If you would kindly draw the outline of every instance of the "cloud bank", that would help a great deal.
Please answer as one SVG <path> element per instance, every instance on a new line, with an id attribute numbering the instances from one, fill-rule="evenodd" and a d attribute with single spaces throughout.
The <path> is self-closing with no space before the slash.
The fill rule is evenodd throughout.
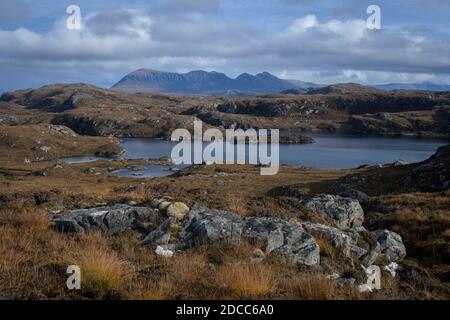
<path id="1" fill-rule="evenodd" d="M 63 81 L 85 81 L 107 86 L 112 84 L 127 72 L 143 67 L 173 71 L 182 71 L 198 69 L 225 71 L 233 75 L 242 72 L 270 71 L 280 76 L 318 82 L 325 81 L 353 80 L 366 83 L 391 82 L 399 81 L 410 82 L 421 80 L 448 82 L 450 71 L 450 42 L 426 37 L 426 29 L 417 27 L 375 30 L 368 30 L 364 19 L 335 19 L 321 20 L 315 15 L 308 15 L 286 22 L 284 29 L 268 32 L 239 21 L 211 19 L 211 15 L 219 10 L 218 2 L 202 0 L 188 7 L 183 14 L 176 10 L 184 0 L 178 0 L 149 12 L 138 10 L 116 10 L 94 13 L 83 17 L 82 31 L 67 30 L 64 18 L 55 23 L 51 30 L 39 33 L 25 28 L 0 31 L 0 68 L 11 77 L 1 76 L 0 88 L 7 88 L 13 84 L 17 86 L 33 86 L 48 82 Z"/>

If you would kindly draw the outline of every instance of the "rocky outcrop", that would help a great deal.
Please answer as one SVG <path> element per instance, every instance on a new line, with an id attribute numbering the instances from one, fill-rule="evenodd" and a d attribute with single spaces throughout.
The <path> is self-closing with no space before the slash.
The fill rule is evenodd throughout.
<path id="1" fill-rule="evenodd" d="M 245 101 L 233 102 L 229 102 L 219 105 L 217 108 L 218 111 L 223 113 L 240 114 L 248 114 L 260 116 L 271 117 L 279 117 L 288 116 L 289 112 L 293 106 L 293 104 L 285 103 L 281 102 L 277 103 L 272 103 L 268 102 L 265 104 L 256 104 L 252 101 L 243 100 Z"/>
<path id="2" fill-rule="evenodd" d="M 294 261 L 301 264 L 312 266 L 320 263 L 320 249 L 313 237 L 304 230 L 300 224 L 293 221 L 283 220 L 275 218 L 267 218 L 253 217 L 245 220 L 243 234 L 244 238 L 252 242 L 260 242 L 264 243 L 266 253 L 272 252 L 281 254 L 290 258 Z"/>
<path id="3" fill-rule="evenodd" d="M 240 242 L 243 224 L 241 217 L 233 213 L 225 211 L 215 210 L 208 211 L 207 209 L 195 208 L 188 213 L 188 220 L 185 224 L 180 236 L 181 241 L 188 246 L 193 246 L 198 244 L 207 243 L 211 244 L 223 242 Z"/>
<path id="4" fill-rule="evenodd" d="M 450 125 L 449 123 L 450 107 L 435 107 L 435 109 L 418 112 L 401 112 L 393 113 L 381 112 L 373 115 L 373 111 L 365 115 L 352 115 L 341 127 L 341 131 L 346 133 L 357 134 L 388 135 L 421 136 L 441 138 L 448 138 L 450 133 Z"/>
<path id="5" fill-rule="evenodd" d="M 117 205 L 109 207 L 101 207 L 85 209 L 72 210 L 55 215 L 52 220 L 53 226 L 55 229 L 64 233 L 82 233 L 88 231 L 99 231 L 109 235 L 113 235 L 128 229 L 138 229 L 140 225 L 139 221 L 149 215 L 153 215 L 155 211 L 146 207 L 134 207 L 126 205 Z"/>
<path id="6" fill-rule="evenodd" d="M 169 242 L 171 238 L 171 226 L 173 222 L 173 218 L 169 218 L 161 224 L 158 228 L 148 234 L 144 240 L 142 241 L 142 245 L 167 245 Z"/>
<path id="7" fill-rule="evenodd" d="M 146 235 L 141 245 L 154 247 L 159 246 L 165 250 L 177 251 L 203 244 L 239 243 L 244 240 L 256 245 L 262 249 L 255 261 L 263 261 L 266 254 L 272 253 L 282 255 L 299 264 L 313 266 L 320 263 L 320 248 L 315 239 L 325 240 L 336 249 L 339 255 L 354 262 L 370 267 L 380 255 L 386 256 L 390 262 L 399 262 L 405 257 L 406 253 L 401 237 L 397 234 L 386 230 L 378 230 L 372 233 L 361 227 L 348 228 L 344 230 L 321 224 L 282 219 L 270 217 L 251 217 L 243 218 L 234 213 L 221 210 L 209 210 L 195 206 L 190 210 L 184 203 L 172 202 L 162 199 L 154 199 L 152 203 L 153 208 L 124 205 L 73 210 L 57 214 L 53 217 L 53 228 L 65 233 L 82 233 L 88 231 L 99 231 L 109 235 L 113 235 L 129 229 L 140 231 Z M 165 215 L 167 219 L 151 232 L 143 231 L 143 227 L 148 221 Z"/>
<path id="8" fill-rule="evenodd" d="M 195 208 L 190 211 L 185 219 L 182 230 L 179 236 L 180 242 L 177 247 L 190 247 L 205 243 L 214 244 L 230 242 L 235 243 L 239 243 L 244 239 L 253 242 L 260 243 L 264 243 L 264 249 L 265 253 L 275 253 L 283 255 L 298 263 L 306 265 L 315 265 L 319 263 L 320 259 L 320 249 L 313 237 L 306 232 L 301 225 L 293 221 L 284 220 L 273 218 L 267 218 L 255 217 L 244 219 L 234 213 L 218 210 L 208 210 L 200 208 Z M 154 244 L 162 238 L 167 239 L 160 234 L 166 234 L 159 229 L 149 235 L 143 244 Z M 163 230 L 168 230 L 165 226 Z"/>
<path id="9" fill-rule="evenodd" d="M 362 226 L 364 219 L 364 212 L 358 200 L 331 195 L 323 194 L 314 197 L 308 200 L 304 200 L 303 203 L 306 207 L 317 213 L 325 213 L 335 221 L 337 226 L 342 229 L 356 228 Z"/>
<path id="10" fill-rule="evenodd" d="M 167 208 L 167 214 L 168 216 L 178 220 L 182 220 L 189 211 L 189 207 L 185 204 L 181 202 L 177 202 L 170 204 Z"/>
<path id="11" fill-rule="evenodd" d="M 406 255 L 406 249 L 403 243 L 401 236 L 394 232 L 387 230 L 378 230 L 373 233 L 381 247 L 381 254 L 387 257 L 390 261 L 394 262 L 398 262 L 404 259 Z"/>
<path id="12" fill-rule="evenodd" d="M 5 114 L 1 114 L 3 115 L 0 115 L 0 124 L 9 125 L 15 125 L 19 124 L 19 120 L 16 117 Z"/>
<path id="13" fill-rule="evenodd" d="M 330 243 L 334 247 L 338 249 L 344 257 L 351 258 L 352 246 L 357 246 L 354 240 L 351 236 L 339 229 L 328 226 L 322 224 L 304 223 L 302 225 L 306 231 L 314 237 L 323 239 Z"/>
<path id="14" fill-rule="evenodd" d="M 351 261 L 359 263 L 366 266 L 370 266 L 374 263 L 381 253 L 382 247 L 374 236 L 362 227 L 355 229 L 345 231 L 322 224 L 304 223 L 302 224 L 306 231 L 314 237 L 320 239 L 327 241 L 331 246 L 337 249 L 338 256 L 350 259 Z"/>

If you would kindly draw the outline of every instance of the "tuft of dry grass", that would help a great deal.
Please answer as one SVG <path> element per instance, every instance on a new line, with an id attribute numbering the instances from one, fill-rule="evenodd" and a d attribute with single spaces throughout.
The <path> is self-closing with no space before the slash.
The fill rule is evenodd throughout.
<path id="1" fill-rule="evenodd" d="M 126 261 L 119 257 L 116 251 L 110 249 L 107 240 L 104 236 L 99 233 L 89 233 L 81 237 L 80 242 L 74 243 L 67 251 L 64 259 L 67 265 L 76 265 L 80 267 L 81 271 L 81 284 L 83 293 L 90 293 L 102 297 L 108 294 L 119 292 L 122 288 L 122 286 L 131 275 L 131 270 Z"/>
<path id="2" fill-rule="evenodd" d="M 52 274 L 51 265 L 58 260 L 54 253 L 61 253 L 59 246 L 61 242 L 56 234 L 48 229 L 49 223 L 48 217 L 45 213 L 29 211 L 16 212 L 6 211 L 0 211 L 0 294 L 9 297 L 37 299 L 51 296 L 57 291 L 55 283 L 59 281 L 58 277 Z M 59 289 L 64 288 L 61 284 Z"/>
<path id="3" fill-rule="evenodd" d="M 82 253 L 78 255 L 74 263 L 79 266 L 81 270 L 83 291 L 90 291 L 103 293 L 107 293 L 119 290 L 127 275 L 124 267 L 124 263 L 117 255 L 114 251 L 109 252 L 105 251 L 97 251 L 94 250 L 90 251 L 82 251 Z"/>
<path id="4" fill-rule="evenodd" d="M 257 264 L 248 264 L 237 263 L 233 264 L 220 266 L 215 273 L 214 278 L 217 286 L 222 294 L 221 298 L 234 299 L 254 299 L 263 298 L 274 292 L 276 288 L 275 276 L 274 276 L 271 265 Z"/>
<path id="5" fill-rule="evenodd" d="M 248 215 L 249 211 L 248 207 L 247 206 L 245 197 L 243 195 L 234 193 L 228 193 L 226 197 L 226 201 L 228 210 L 232 212 L 236 213 L 242 216 L 244 216 Z"/>
<path id="6" fill-rule="evenodd" d="M 39 233 L 47 230 L 50 224 L 49 218 L 47 214 L 43 212 L 37 211 L 24 211 L 20 212 L 9 210 L 0 213 L 0 226 L 2 225 L 9 226 L 20 229 L 25 230 L 31 233 Z"/>
<path id="7" fill-rule="evenodd" d="M 0 227 L 0 274 L 4 275 L 9 272 L 13 272 L 19 269 L 20 266 L 28 261 L 30 261 L 32 257 L 33 247 L 33 243 L 32 239 L 26 236 L 21 238 L 18 233 L 14 229 L 10 227 Z"/>
<path id="8" fill-rule="evenodd" d="M 317 274 L 301 274 L 300 276 L 290 279 L 283 280 L 283 287 L 288 291 L 288 295 L 291 299 L 310 300 L 334 300 L 339 299 L 345 296 L 354 297 L 354 292 L 350 289 L 339 289 L 335 281 L 327 278 L 323 275 Z M 342 292 L 346 290 L 348 292 Z"/>
<path id="9" fill-rule="evenodd" d="M 207 258 L 203 253 L 191 252 L 176 255 L 172 258 L 156 257 L 153 265 L 152 272 L 145 275 L 145 284 L 143 288 L 137 292 L 136 297 L 138 299 L 154 300 L 167 299 L 183 299 L 204 298 L 208 296 L 206 288 L 206 283 L 209 273 Z"/>

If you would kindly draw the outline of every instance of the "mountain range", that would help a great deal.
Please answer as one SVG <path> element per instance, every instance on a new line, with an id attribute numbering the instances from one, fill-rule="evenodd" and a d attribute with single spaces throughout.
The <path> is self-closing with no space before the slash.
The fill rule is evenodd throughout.
<path id="1" fill-rule="evenodd" d="M 233 79 L 220 72 L 192 71 L 184 74 L 144 69 L 140 69 L 128 74 L 112 87 L 112 89 L 128 92 L 159 92 L 183 94 L 227 95 L 240 95 L 263 94 L 279 92 L 293 88 L 315 88 L 320 86 L 313 83 L 292 80 L 283 80 L 267 72 L 259 73 L 255 75 L 244 73 Z"/>
<path id="2" fill-rule="evenodd" d="M 388 91 L 401 90 L 413 90 L 436 91 L 449 91 L 450 89 L 450 85 L 441 84 L 437 84 L 429 82 L 425 82 L 421 83 L 411 84 L 393 83 L 376 85 L 374 87 L 379 89 Z"/>
<path id="3" fill-rule="evenodd" d="M 263 94 L 277 93 L 281 92 L 295 94 L 302 94 L 310 92 L 321 93 L 320 89 L 330 87 L 324 85 L 296 80 L 289 80 L 281 79 L 267 72 L 259 73 L 255 75 L 244 73 L 233 79 L 222 73 L 213 71 L 209 72 L 200 70 L 183 73 L 166 72 L 147 69 L 139 69 L 128 74 L 112 87 L 112 89 L 125 92 L 135 93 L 139 92 L 146 93 L 164 93 L 225 96 L 241 96 Z M 390 84 L 376 85 L 372 87 L 364 87 L 370 90 L 375 90 L 374 88 L 387 91 L 400 90 L 419 90 L 442 91 L 450 90 L 450 86 L 446 85 L 438 85 L 430 83 L 412 84 L 403 84 L 394 83 Z"/>

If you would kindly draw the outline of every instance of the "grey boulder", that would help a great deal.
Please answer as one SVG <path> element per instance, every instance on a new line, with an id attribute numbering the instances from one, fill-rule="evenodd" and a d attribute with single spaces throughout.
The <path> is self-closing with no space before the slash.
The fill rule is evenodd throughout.
<path id="1" fill-rule="evenodd" d="M 298 263 L 311 266 L 316 265 L 320 262 L 320 248 L 312 236 L 304 231 L 301 225 L 293 221 L 283 220 L 275 218 L 253 217 L 245 220 L 243 235 L 247 240 L 255 242 L 260 242 L 264 243 L 266 253 L 272 252 L 281 254 L 290 258 L 294 261 Z"/>
<path id="2" fill-rule="evenodd" d="M 80 209 L 63 212 L 54 216 L 52 220 L 53 228 L 64 233 L 82 233 L 88 231 L 99 231 L 109 235 L 113 235 L 128 229 L 139 228 L 139 219 L 148 214 L 153 213 L 153 210 L 145 207 L 134 207 L 120 204 L 109 207 L 100 207 L 85 209 Z"/>
<path id="3" fill-rule="evenodd" d="M 352 237 L 341 230 L 336 228 L 321 224 L 307 223 L 302 223 L 304 229 L 315 238 L 320 238 L 325 240 L 329 243 L 335 248 L 337 248 L 344 257 L 351 258 L 352 254 L 355 250 L 353 249 L 356 245 L 356 244 Z"/>
<path id="4" fill-rule="evenodd" d="M 226 242 L 239 243 L 242 239 L 264 243 L 264 249 L 266 253 L 272 252 L 284 255 L 298 263 L 309 265 L 315 265 L 319 263 L 320 259 L 320 249 L 313 237 L 304 231 L 301 225 L 293 221 L 270 218 L 254 217 L 243 219 L 239 216 L 230 212 L 218 210 L 208 210 L 200 208 L 193 208 L 188 214 L 187 219 L 181 232 L 179 237 L 181 244 L 187 247 L 191 247 L 203 243 L 213 244 Z"/>
<path id="5" fill-rule="evenodd" d="M 360 241 L 363 236 L 367 232 L 363 227 L 344 231 L 336 228 L 321 224 L 315 224 L 306 222 L 302 224 L 305 230 L 314 237 L 325 240 L 333 247 L 337 249 L 338 254 L 355 262 L 359 262 L 366 265 L 372 264 L 378 256 L 381 250 L 380 246 L 372 236 L 371 239 L 366 239 L 367 248 L 362 248 L 359 244 Z"/>
<path id="6" fill-rule="evenodd" d="M 211 244 L 228 241 L 231 242 L 240 242 L 242 229 L 242 219 L 237 215 L 230 212 L 218 210 L 208 210 L 200 208 L 193 208 L 188 214 L 188 220 L 180 234 L 180 238 L 183 243 L 188 246 L 193 246 L 202 243 L 207 243 Z"/>
<path id="7" fill-rule="evenodd" d="M 401 236 L 394 232 L 387 230 L 378 230 L 373 232 L 373 233 L 381 247 L 381 254 L 386 256 L 390 261 L 394 262 L 398 262 L 404 259 L 406 255 L 406 249 L 402 240 Z"/>
<path id="8" fill-rule="evenodd" d="M 148 234 L 142 242 L 141 244 L 144 245 L 167 245 L 169 242 L 171 238 L 171 227 L 173 220 L 172 218 L 168 218 L 156 229 Z"/>
<path id="9" fill-rule="evenodd" d="M 342 229 L 356 228 L 362 226 L 364 219 L 364 212 L 358 200 L 332 195 L 323 194 L 314 197 L 308 200 L 303 201 L 303 204 L 308 208 L 317 213 L 325 213 L 335 221 L 337 226 Z"/>

